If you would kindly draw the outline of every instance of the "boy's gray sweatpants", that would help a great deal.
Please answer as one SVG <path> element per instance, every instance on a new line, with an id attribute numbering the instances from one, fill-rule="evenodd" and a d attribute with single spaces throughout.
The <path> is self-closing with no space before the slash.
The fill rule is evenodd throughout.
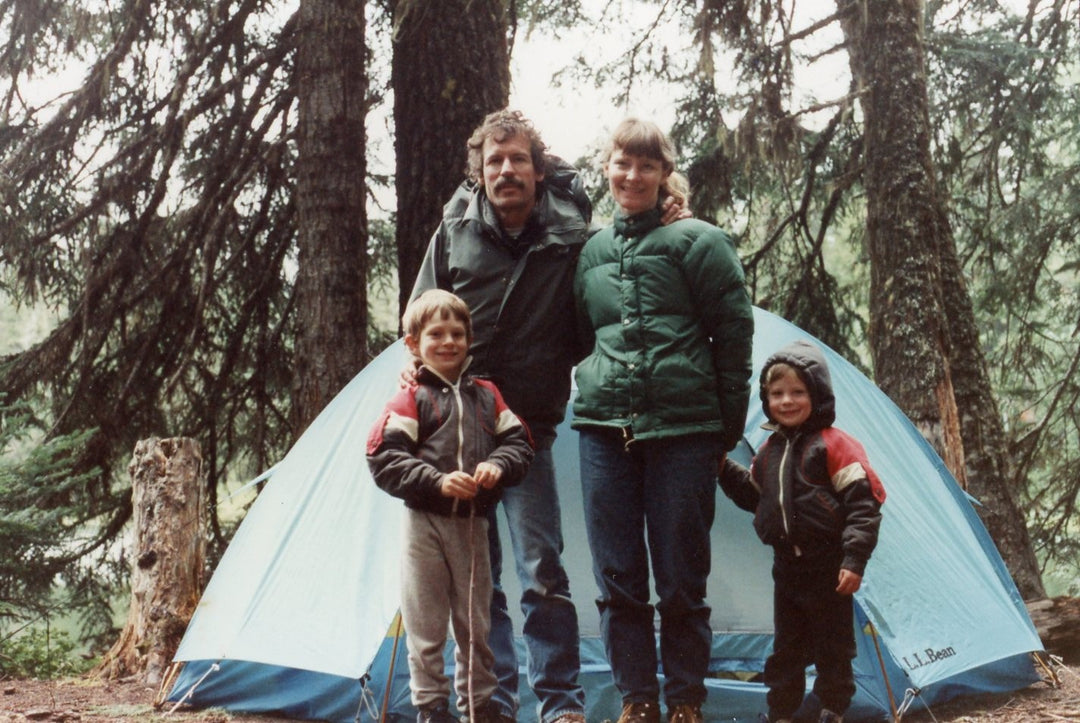
<path id="1" fill-rule="evenodd" d="M 492 587 L 486 516 L 451 517 L 407 508 L 404 529 L 404 552 L 402 560 L 401 611 L 406 633 L 412 704 L 418 707 L 441 700 L 449 700 L 450 690 L 444 664 L 448 619 L 457 645 L 455 660 L 455 686 L 460 710 L 468 712 L 469 690 L 469 652 L 472 648 L 472 701 L 477 706 L 487 703 L 498 684 L 493 669 L 494 657 L 488 644 Z"/>

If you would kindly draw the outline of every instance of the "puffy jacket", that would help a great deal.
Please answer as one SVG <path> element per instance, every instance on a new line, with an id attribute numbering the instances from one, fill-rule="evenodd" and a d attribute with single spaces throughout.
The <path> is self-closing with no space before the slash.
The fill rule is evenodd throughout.
<path id="1" fill-rule="evenodd" d="M 469 505 L 442 495 L 439 484 L 446 473 L 459 470 L 472 473 L 480 462 L 492 462 L 504 471 L 499 483 L 492 489 L 481 488 L 473 500 L 476 515 L 484 514 L 500 499 L 502 487 L 518 484 L 524 476 L 534 455 L 528 430 L 507 406 L 497 388 L 489 382 L 465 376 L 454 386 L 426 367 L 421 367 L 416 382 L 397 392 L 387 405 L 371 430 L 367 444 L 368 463 L 377 486 L 396 497 L 403 499 L 408 507 L 448 516 L 469 514 Z"/>
<path id="2" fill-rule="evenodd" d="M 539 448 L 549 447 L 555 436 L 555 428 L 563 419 L 569 397 L 572 365 L 582 355 L 574 324 L 573 272 L 581 249 L 588 237 L 590 210 L 573 173 L 562 168 L 563 179 L 557 182 L 550 169 L 548 181 L 538 185 L 537 205 L 518 240 L 506 237 L 482 189 L 464 183 L 444 208 L 444 217 L 429 245 L 412 292 L 412 298 L 431 288 L 443 288 L 462 298 L 471 310 L 473 333 L 471 374 L 495 381 L 511 408 L 527 421 Z M 573 191 L 559 187 L 558 182 L 572 187 Z"/>
<path id="3" fill-rule="evenodd" d="M 809 560 L 842 555 L 842 567 L 862 575 L 877 541 L 885 491 L 860 442 L 832 425 L 835 419 L 835 398 L 827 365 L 820 349 L 804 341 L 796 341 L 768 358 L 761 373 L 761 397 L 772 434 L 758 450 L 749 470 L 728 459 L 720 476 L 720 486 L 737 505 L 755 513 L 754 527 L 761 540 L 777 549 L 779 554 L 804 556 Z M 807 387 L 813 408 L 810 417 L 797 429 L 780 428 L 770 414 L 765 380 L 770 367 L 781 361 L 794 367 Z"/>
<path id="4" fill-rule="evenodd" d="M 698 219 L 686 219 L 661 227 L 659 209 L 627 217 L 617 214 L 614 224 L 591 237 L 582 253 L 575 277 L 580 333 L 592 351 L 576 368 L 578 394 L 574 404 L 573 427 L 599 426 L 620 428 L 637 440 L 698 433 L 716 433 L 726 449 L 732 449 L 742 436 L 748 403 L 753 321 L 751 304 L 745 287 L 743 271 L 730 237 L 718 228 Z"/>

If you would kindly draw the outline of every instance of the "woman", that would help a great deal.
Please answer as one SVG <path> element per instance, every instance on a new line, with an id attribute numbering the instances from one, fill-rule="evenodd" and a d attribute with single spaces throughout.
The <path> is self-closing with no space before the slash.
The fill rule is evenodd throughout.
<path id="1" fill-rule="evenodd" d="M 710 610 L 705 601 L 718 464 L 741 437 L 747 409 L 751 368 L 752 312 L 741 266 L 729 236 L 715 226 L 693 218 L 661 226 L 659 206 L 668 195 L 687 196 L 686 182 L 674 172 L 674 152 L 670 142 L 654 123 L 629 118 L 617 126 L 603 167 L 618 208 L 613 225 L 592 237 L 582 251 L 575 277 L 579 324 L 591 352 L 577 367 L 573 426 L 580 431 L 581 471 L 588 537 L 600 596 L 601 629 L 614 681 L 624 700 L 619 723 L 658 723 L 660 691 L 649 581 L 650 559 L 659 600 L 660 650 L 668 721 L 700 723 L 711 644 Z"/>

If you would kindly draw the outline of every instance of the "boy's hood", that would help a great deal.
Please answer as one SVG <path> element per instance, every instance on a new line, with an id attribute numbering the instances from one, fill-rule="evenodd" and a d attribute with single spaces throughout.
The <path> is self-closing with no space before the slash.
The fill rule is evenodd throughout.
<path id="1" fill-rule="evenodd" d="M 829 370 L 823 353 L 820 348 L 804 340 L 797 340 L 785 346 L 770 356 L 764 364 L 760 378 L 759 391 L 765 415 L 771 423 L 776 424 L 769 411 L 767 390 L 765 382 L 769 368 L 778 363 L 786 363 L 797 370 L 807 387 L 811 397 L 813 408 L 810 417 L 801 427 L 805 430 L 818 430 L 832 425 L 835 420 L 835 399 Z"/>

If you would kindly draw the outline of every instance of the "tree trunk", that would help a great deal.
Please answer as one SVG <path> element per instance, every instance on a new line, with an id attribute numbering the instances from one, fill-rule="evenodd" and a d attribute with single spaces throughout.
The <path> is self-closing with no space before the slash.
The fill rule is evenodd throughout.
<path id="1" fill-rule="evenodd" d="M 293 434 L 298 437 L 325 405 L 367 363 L 367 244 L 365 134 L 367 79 L 365 64 L 365 5 L 351 0 L 302 0 L 298 13 L 296 85 L 298 89 L 298 159 L 296 198 L 298 217 L 298 269 L 296 282 L 297 328 L 293 383 Z"/>
<path id="2" fill-rule="evenodd" d="M 394 29 L 392 69 L 394 104 L 397 205 L 396 241 L 398 254 L 399 302 L 403 312 L 428 243 L 441 218 L 443 206 L 465 175 L 467 138 L 487 113 L 505 107 L 509 93 L 509 59 L 507 45 L 507 21 L 501 0 L 443 0 L 434 3 L 421 0 L 397 0 L 393 7 Z"/>
<path id="3" fill-rule="evenodd" d="M 862 3 L 856 0 L 839 0 L 853 75 L 860 86 L 864 123 L 868 239 L 871 263 L 870 315 L 870 344 L 878 386 L 899 405 L 931 443 L 961 483 L 966 485 L 957 413 L 948 363 L 949 353 L 938 257 L 940 240 L 950 233 L 931 167 L 927 92 L 921 23 L 922 4 L 916 0 Z"/>
<path id="4" fill-rule="evenodd" d="M 132 480 L 134 543 L 130 551 L 132 564 L 130 608 L 125 626 L 119 638 L 94 671 L 97 676 L 109 679 L 137 676 L 147 685 L 157 685 L 169 665 L 198 602 L 202 590 L 205 550 L 202 454 L 198 442 L 188 438 L 150 439 L 137 442 L 128 470 Z"/>
<path id="5" fill-rule="evenodd" d="M 950 226 L 932 169 L 923 30 L 924 5 L 918 0 L 861 3 L 857 0 L 839 0 L 853 73 L 860 87 L 864 115 L 868 228 L 871 264 L 871 316 L 870 341 L 877 383 L 908 415 L 943 458 L 950 471 L 984 503 L 979 510 L 1024 598 L 1043 595 L 1038 568 L 1022 514 L 1011 491 L 1004 438 Z"/>
<path id="6" fill-rule="evenodd" d="M 1045 597 L 1046 593 L 1019 498 L 1014 486 L 1023 481 L 1015 479 L 1005 431 L 996 398 L 992 392 L 989 371 L 981 346 L 972 303 L 963 277 L 955 247 L 950 238 L 942 256 L 943 285 L 952 352 L 951 367 L 965 453 L 966 473 L 971 494 L 982 503 L 976 510 L 996 544 L 1023 599 L 1030 600 Z"/>

